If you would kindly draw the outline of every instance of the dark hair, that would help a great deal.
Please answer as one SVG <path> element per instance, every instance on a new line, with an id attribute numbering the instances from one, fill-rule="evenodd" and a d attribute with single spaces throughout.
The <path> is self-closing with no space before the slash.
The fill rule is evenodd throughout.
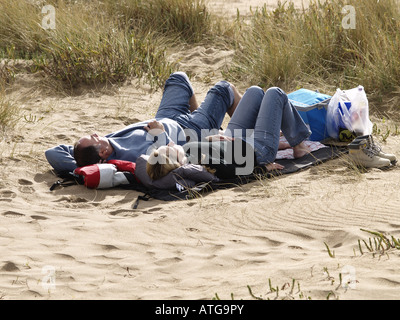
<path id="1" fill-rule="evenodd" d="M 82 167 L 98 163 L 100 162 L 101 158 L 99 155 L 99 152 L 98 147 L 92 146 L 85 147 L 81 147 L 79 143 L 74 144 L 74 157 L 77 163 L 77 167 Z"/>

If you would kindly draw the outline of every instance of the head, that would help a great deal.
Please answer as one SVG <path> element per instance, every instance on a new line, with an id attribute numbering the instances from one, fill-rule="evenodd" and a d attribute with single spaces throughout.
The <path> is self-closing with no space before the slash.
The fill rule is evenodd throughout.
<path id="1" fill-rule="evenodd" d="M 182 147 L 178 145 L 172 143 L 167 146 L 163 146 L 152 152 L 149 157 L 147 164 L 146 170 L 149 176 L 152 180 L 156 180 L 161 178 L 167 175 L 168 173 L 186 163 L 186 159 L 184 151 Z"/>
<path id="2" fill-rule="evenodd" d="M 85 136 L 78 140 L 78 141 L 74 146 L 74 157 L 77 163 L 77 166 L 80 167 L 95 164 L 107 159 L 111 155 L 112 151 L 112 147 L 107 139 L 96 134 Z"/>

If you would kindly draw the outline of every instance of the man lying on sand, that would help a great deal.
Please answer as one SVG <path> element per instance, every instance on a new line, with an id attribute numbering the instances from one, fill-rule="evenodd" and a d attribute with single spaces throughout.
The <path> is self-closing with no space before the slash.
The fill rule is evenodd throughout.
<path id="1" fill-rule="evenodd" d="M 166 145 L 171 141 L 179 145 L 185 144 L 189 136 L 197 140 L 201 138 L 202 130 L 219 130 L 226 112 L 231 117 L 241 97 L 233 85 L 225 81 L 220 81 L 211 88 L 199 107 L 190 80 L 184 72 L 176 72 L 169 77 L 165 84 L 163 96 L 158 110 L 154 119 L 133 124 L 126 127 L 121 130 L 102 137 L 95 134 L 82 137 L 74 146 L 62 145 L 46 150 L 45 155 L 50 164 L 58 174 L 74 171 L 76 168 L 114 159 L 135 162 L 140 155 L 148 153 L 150 148 Z"/>

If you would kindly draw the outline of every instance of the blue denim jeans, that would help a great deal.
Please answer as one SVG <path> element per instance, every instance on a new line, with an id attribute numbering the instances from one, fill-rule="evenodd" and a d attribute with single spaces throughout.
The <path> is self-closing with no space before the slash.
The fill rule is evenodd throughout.
<path id="1" fill-rule="evenodd" d="M 204 100 L 201 104 L 198 109 L 191 113 L 190 111 L 189 100 L 194 94 L 192 86 L 189 79 L 185 73 L 181 72 L 175 72 L 167 80 L 165 84 L 163 96 L 156 115 L 156 119 L 167 118 L 174 120 L 185 129 L 190 129 L 195 131 L 198 139 L 201 139 L 201 130 L 206 130 L 219 129 L 224 119 L 226 113 L 233 103 L 234 97 L 233 91 L 229 83 L 225 81 L 221 81 L 214 85 L 208 92 Z"/>
<path id="2" fill-rule="evenodd" d="M 265 93 L 260 87 L 254 86 L 247 89 L 235 111 L 227 127 L 226 134 L 234 136 L 240 136 L 253 145 L 255 150 L 256 160 L 258 164 L 266 164 L 274 162 L 278 150 L 281 130 L 289 144 L 293 147 L 299 144 L 310 136 L 311 132 L 308 128 L 295 108 L 290 102 L 285 92 L 279 88 L 275 87 L 268 89 Z"/>

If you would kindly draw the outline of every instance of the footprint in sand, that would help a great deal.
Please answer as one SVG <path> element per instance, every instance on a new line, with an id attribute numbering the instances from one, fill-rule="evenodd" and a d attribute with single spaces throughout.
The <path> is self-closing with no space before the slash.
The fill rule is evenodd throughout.
<path id="1" fill-rule="evenodd" d="M 20 185 L 33 185 L 33 182 L 30 181 L 25 179 L 19 179 L 18 182 Z"/>
<path id="2" fill-rule="evenodd" d="M 25 179 L 19 179 L 18 182 L 20 184 L 19 188 L 18 188 L 21 193 L 24 193 L 31 194 L 35 192 L 35 190 L 32 186 L 33 184 L 34 183 L 30 181 Z"/>
<path id="3" fill-rule="evenodd" d="M 25 216 L 26 215 L 13 211 L 7 211 L 2 213 L 2 216 L 9 218 L 20 218 Z"/>
<path id="4" fill-rule="evenodd" d="M 69 138 L 67 135 L 63 134 L 57 134 L 55 137 L 60 140 L 64 140 L 63 141 L 70 139 Z"/>
<path id="5" fill-rule="evenodd" d="M 35 220 L 47 220 L 48 218 L 44 216 L 36 215 L 31 215 L 30 217 Z"/>
<path id="6" fill-rule="evenodd" d="M 16 193 L 10 190 L 3 190 L 5 191 L 0 191 L 0 201 L 5 201 L 9 202 L 13 200 L 12 199 L 16 197 L 17 195 Z"/>
<path id="7" fill-rule="evenodd" d="M 86 199 L 78 196 L 72 195 L 70 196 L 64 196 L 56 200 L 53 201 L 58 202 L 60 202 L 65 201 L 71 203 L 86 203 L 89 201 Z"/>
<path id="8" fill-rule="evenodd" d="M 178 257 L 172 257 L 168 258 L 160 259 L 154 262 L 155 265 L 162 266 L 166 266 L 175 265 L 177 263 L 182 261 L 182 259 Z"/>
<path id="9" fill-rule="evenodd" d="M 120 250 L 119 248 L 113 245 L 109 245 L 99 244 L 98 247 L 99 245 L 101 249 L 105 251 L 109 251 Z"/>
<path id="10" fill-rule="evenodd" d="M 232 200 L 232 203 L 245 203 L 249 202 L 249 201 L 245 199 L 240 199 L 242 200 Z"/>
<path id="11" fill-rule="evenodd" d="M 137 217 L 138 215 L 138 214 L 133 212 L 129 210 L 122 209 L 118 209 L 120 210 L 117 210 L 109 212 L 109 216 L 110 215 L 114 217 Z"/>
<path id="12" fill-rule="evenodd" d="M 1 271 L 11 272 L 20 271 L 20 270 L 15 263 L 11 262 L 12 261 L 8 261 L 1 267 Z"/>
<path id="13" fill-rule="evenodd" d="M 159 211 L 162 209 L 160 208 L 150 208 L 152 209 L 145 210 L 141 213 L 146 214 L 153 214 L 151 213 Z"/>

